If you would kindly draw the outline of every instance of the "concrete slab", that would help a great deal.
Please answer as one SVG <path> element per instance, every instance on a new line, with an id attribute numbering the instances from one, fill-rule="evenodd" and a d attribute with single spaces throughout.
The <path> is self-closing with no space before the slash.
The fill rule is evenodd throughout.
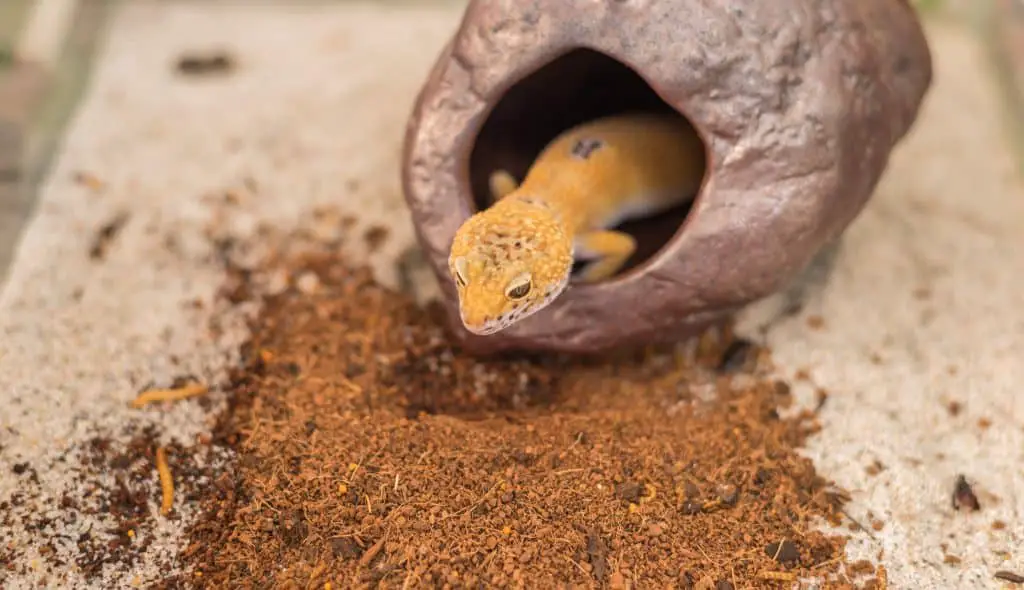
<path id="1" fill-rule="evenodd" d="M 101 579 L 86 585 L 75 566 L 56 567 L 43 554 L 50 550 L 73 565 L 78 534 L 110 525 L 106 515 L 80 513 L 71 521 L 60 503 L 65 494 L 86 507 L 99 501 L 88 488 L 114 485 L 102 477 L 81 483 L 78 464 L 96 436 L 121 444 L 148 424 L 164 439 L 187 443 L 206 431 L 224 399 L 215 392 L 209 409 L 191 401 L 156 410 L 130 410 L 126 404 L 146 384 L 164 385 L 189 372 L 217 385 L 236 358 L 249 308 L 218 308 L 211 304 L 226 275 L 215 244 L 230 239 L 261 256 L 261 225 L 285 232 L 306 228 L 321 207 L 358 212 L 361 222 L 342 237 L 350 254 L 370 260 L 386 284 L 401 279 L 391 263 L 414 243 L 397 184 L 398 153 L 407 112 L 429 65 L 459 19 L 458 3 L 443 8 L 379 3 L 291 6 L 161 1 L 132 3 L 117 14 L 92 84 L 40 196 L 40 207 L 20 243 L 0 303 L 0 503 L 20 497 L 9 526 L 0 527 L 0 551 L 16 549 L 16 568 L 29 571 L 0 580 L 5 587 L 126 588 L 172 574 L 190 509 L 141 534 L 153 542 L 133 565 L 108 564 Z M 804 369 L 831 394 L 822 412 L 826 427 L 809 450 L 823 472 L 854 491 L 854 516 L 866 523 L 869 510 L 886 525 L 880 531 L 859 535 L 851 554 L 875 559 L 880 548 L 894 588 L 993 588 L 993 569 L 1024 569 L 1024 414 L 1015 388 L 1024 376 L 1020 355 L 1024 316 L 1020 308 L 1024 198 L 1002 135 L 996 96 L 980 47 L 968 33 L 947 23 L 929 28 L 936 59 L 936 85 L 917 128 L 897 153 L 875 201 L 848 233 L 831 275 L 801 316 L 775 323 L 767 333 L 784 375 Z M 174 73 L 173 63 L 183 52 L 224 49 L 237 59 L 238 69 L 228 76 L 186 80 Z M 974 514 L 953 513 L 949 502 L 954 476 L 962 472 L 977 486 L 983 509 Z M 100 260 L 88 256 L 98 230 L 123 215 L 126 220 Z M 376 223 L 390 227 L 390 239 L 372 255 L 360 235 Z M 751 327 L 773 311 L 769 300 L 747 315 Z M 30 464 L 39 481 L 9 475 L 22 463 Z M 74 180 L 81 171 L 102 179 L 102 188 Z M 885 467 L 873 478 L 864 472 L 877 458 Z M 811 314 L 823 318 L 819 329 L 807 326 Z M 813 404 L 813 385 L 797 391 Z M 958 566 L 943 563 L 946 553 L 963 560 Z M 155 500 L 160 495 L 153 480 L 145 490 Z M 964 408 L 950 417 L 952 400 Z M 53 519 L 37 529 L 39 514 Z"/>

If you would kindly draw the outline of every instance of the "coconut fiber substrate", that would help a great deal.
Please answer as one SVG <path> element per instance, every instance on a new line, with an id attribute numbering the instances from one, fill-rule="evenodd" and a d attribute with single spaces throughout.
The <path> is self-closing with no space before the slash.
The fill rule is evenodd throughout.
<path id="1" fill-rule="evenodd" d="M 194 498 L 203 511 L 183 555 L 190 572 L 164 584 L 217 588 L 702 588 L 790 588 L 805 579 L 831 580 L 826 587 L 884 586 L 884 571 L 842 560 L 844 539 L 817 532 L 825 522 L 840 523 L 844 494 L 819 476 L 797 449 L 816 428 L 813 411 L 782 419 L 778 411 L 792 402 L 787 384 L 769 378 L 769 353 L 718 330 L 677 349 L 630 352 L 583 360 L 559 357 L 476 360 L 450 347 L 437 310 L 419 308 L 408 298 L 375 285 L 367 271 L 350 268 L 334 257 L 316 255 L 289 264 L 298 285 L 266 300 L 243 370 L 234 381 L 230 407 L 209 444 L 230 446 L 238 455 L 233 467 Z M 170 469 L 187 470 L 188 459 L 171 455 Z"/>

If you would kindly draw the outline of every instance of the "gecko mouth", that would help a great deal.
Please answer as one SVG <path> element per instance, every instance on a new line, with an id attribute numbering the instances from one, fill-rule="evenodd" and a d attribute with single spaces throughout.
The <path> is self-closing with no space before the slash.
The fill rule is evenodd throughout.
<path id="1" fill-rule="evenodd" d="M 485 320 L 482 324 L 467 322 L 465 316 L 462 317 L 462 321 L 465 328 L 473 334 L 482 336 L 491 335 L 507 328 L 527 316 L 532 314 L 532 311 L 523 311 L 518 313 L 506 315 L 498 318 Z"/>
<path id="2" fill-rule="evenodd" d="M 460 314 L 463 325 L 468 331 L 476 335 L 484 336 L 493 334 L 501 331 L 542 310 L 567 290 L 569 286 L 569 277 L 567 276 L 549 290 L 544 298 L 514 310 L 496 318 L 486 320 L 482 323 L 473 323 L 467 321 L 465 314 Z"/>
<path id="3" fill-rule="evenodd" d="M 485 324 L 481 326 L 476 326 L 464 323 L 464 325 L 468 331 L 476 335 L 482 336 L 491 335 L 507 327 L 499 324 Z"/>
<path id="4" fill-rule="evenodd" d="M 466 330 L 476 335 L 483 336 L 491 335 L 505 329 L 516 322 L 511 319 L 499 319 L 487 320 L 480 324 L 468 322 L 463 315 L 462 322 Z"/>

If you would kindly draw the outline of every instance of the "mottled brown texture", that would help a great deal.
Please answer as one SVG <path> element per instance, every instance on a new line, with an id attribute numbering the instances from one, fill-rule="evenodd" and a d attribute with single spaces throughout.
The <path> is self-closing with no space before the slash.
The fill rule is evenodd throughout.
<path id="1" fill-rule="evenodd" d="M 460 29 L 444 49 L 419 98 L 408 129 L 403 170 L 406 195 L 421 243 L 440 281 L 452 329 L 468 350 L 547 349 L 582 352 L 685 335 L 726 317 L 750 301 L 772 293 L 794 278 L 819 250 L 845 230 L 869 198 L 887 162 L 890 151 L 911 125 L 932 78 L 931 57 L 916 15 L 906 2 L 883 0 L 851 2 L 784 0 L 768 3 L 647 0 L 587 2 L 471 0 Z M 606 112 L 637 108 L 656 110 L 660 103 L 688 116 L 707 144 L 709 165 L 703 189 L 683 226 L 662 249 L 640 265 L 604 283 L 572 287 L 549 307 L 500 334 L 474 338 L 460 326 L 455 289 L 447 272 L 447 251 L 457 227 L 476 210 L 478 177 L 490 171 L 471 170 L 470 162 L 485 162 L 521 172 L 551 131 Z M 489 141 L 483 156 L 473 149 L 493 110 L 529 76 L 544 77 L 501 112 L 508 145 L 519 141 L 520 150 Z M 596 62 L 576 50 L 583 47 L 613 59 L 637 73 L 653 91 L 616 82 L 636 75 L 619 72 L 614 80 L 601 78 Z M 543 71 L 557 59 L 575 60 L 573 68 Z"/>
<path id="2" fill-rule="evenodd" d="M 204 488 L 181 560 L 187 574 L 162 580 L 155 588 L 327 589 L 410 588 L 642 589 L 789 588 L 783 582 L 803 577 L 830 582 L 826 587 L 851 590 L 872 572 L 869 563 L 852 572 L 844 557 L 846 537 L 820 531 L 822 520 L 839 525 L 848 494 L 818 474 L 800 447 L 820 428 L 813 412 L 795 411 L 790 385 L 774 379 L 770 351 L 752 345 L 745 362 L 734 362 L 728 376 L 721 371 L 734 336 L 712 329 L 687 346 L 653 347 L 649 352 L 581 359 L 555 354 L 536 358 L 476 359 L 459 352 L 444 336 L 441 315 L 373 282 L 369 268 L 352 268 L 333 253 L 283 258 L 274 265 L 294 276 L 317 276 L 321 288 L 307 294 L 297 284 L 266 300 L 230 390 L 230 409 L 221 415 L 209 444 L 229 447 L 236 460 Z M 191 485 L 202 456 L 179 448 L 175 473 Z"/>

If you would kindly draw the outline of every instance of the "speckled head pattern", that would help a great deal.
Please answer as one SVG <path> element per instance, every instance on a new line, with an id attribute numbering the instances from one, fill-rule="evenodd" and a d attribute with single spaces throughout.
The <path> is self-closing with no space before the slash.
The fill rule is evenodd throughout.
<path id="1" fill-rule="evenodd" d="M 458 290 L 461 319 L 466 329 L 475 334 L 484 335 L 495 333 L 543 309 L 566 288 L 574 260 L 572 238 L 556 217 L 555 212 L 543 204 L 529 199 L 510 197 L 501 200 L 489 209 L 477 213 L 465 222 L 455 234 L 449 258 L 449 270 Z"/>

